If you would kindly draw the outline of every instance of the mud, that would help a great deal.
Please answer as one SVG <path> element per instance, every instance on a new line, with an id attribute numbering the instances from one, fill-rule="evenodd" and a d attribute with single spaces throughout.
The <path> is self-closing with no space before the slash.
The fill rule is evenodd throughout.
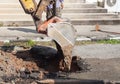
<path id="1" fill-rule="evenodd" d="M 59 64 L 59 69 L 63 71 L 67 71 L 66 72 L 71 70 L 72 56 L 72 52 L 73 46 L 69 44 L 70 45 L 65 46 L 61 46 L 55 41 L 54 41 L 56 45 L 56 47 L 58 51 L 59 57 L 60 55 Z"/>

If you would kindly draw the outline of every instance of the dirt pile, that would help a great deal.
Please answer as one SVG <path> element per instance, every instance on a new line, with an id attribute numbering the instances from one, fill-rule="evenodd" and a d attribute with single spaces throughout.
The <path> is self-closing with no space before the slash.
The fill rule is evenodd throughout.
<path id="1" fill-rule="evenodd" d="M 5 68 L 5 73 L 7 74 L 11 73 L 9 74 L 12 74 L 19 71 L 19 70 L 23 70 L 25 67 L 25 69 L 29 69 L 30 71 L 34 70 L 38 70 L 38 68 L 35 62 L 28 61 L 24 61 L 24 59 L 20 58 L 21 54 L 24 55 L 22 56 L 29 59 L 30 57 L 30 55 L 28 51 L 25 51 L 18 54 L 20 55 L 16 56 L 16 54 L 5 52 L 1 51 L 2 55 L 1 53 L 0 60 L 0 64 L 2 69 L 3 67 L 3 72 Z M 5 66 L 2 66 L 3 65 Z M 10 71 L 11 70 L 13 71 Z"/>
<path id="2" fill-rule="evenodd" d="M 37 53 L 36 51 L 31 53 L 31 50 L 32 49 L 27 50 L 25 49 L 17 51 L 9 50 L 11 51 L 4 49 L 6 50 L 0 50 L 0 81 L 2 81 L 6 83 L 11 83 L 13 82 L 17 84 L 22 84 L 20 83 L 27 84 L 25 83 L 30 84 L 36 80 L 46 79 L 47 78 L 58 78 L 62 77 L 63 78 L 68 76 L 68 73 L 64 72 L 61 72 L 59 69 L 59 63 L 60 59 L 59 58 L 58 53 L 55 49 L 47 47 L 41 46 L 39 47 L 37 47 Z M 71 66 L 72 67 L 71 71 L 76 71 L 82 69 L 78 67 L 77 68 L 76 61 L 74 61 L 78 58 L 73 58 Z M 32 51 L 34 51 L 34 49 L 32 48 L 33 49 Z M 8 49 L 10 49 L 9 47 Z M 43 51 L 44 49 L 44 53 Z M 36 50 L 36 47 L 35 48 Z M 55 53 L 52 53 L 53 52 Z"/>
<path id="3" fill-rule="evenodd" d="M 0 50 L 0 80 L 6 82 L 10 82 L 8 81 L 15 80 L 16 78 L 20 79 L 19 78 L 25 79 L 23 78 L 39 79 L 42 79 L 43 77 L 43 73 L 41 71 L 39 65 L 38 67 L 35 61 L 34 63 L 34 60 L 29 52 L 29 50 L 21 51 L 14 53 L 16 52 L 12 53 L 14 52 L 7 52 Z"/>

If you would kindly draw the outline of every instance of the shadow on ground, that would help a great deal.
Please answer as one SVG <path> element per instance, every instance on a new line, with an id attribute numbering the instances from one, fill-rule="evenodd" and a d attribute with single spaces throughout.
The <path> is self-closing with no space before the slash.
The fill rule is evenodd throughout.
<path id="1" fill-rule="evenodd" d="M 48 47 L 42 46 L 38 46 L 36 47 L 30 48 L 32 49 L 27 51 L 17 52 L 15 55 L 16 57 L 24 60 L 25 61 L 34 61 L 37 65 L 39 68 L 43 68 L 45 70 L 49 72 L 56 72 L 60 71 L 59 68 L 59 63 L 61 59 L 61 57 L 58 53 L 56 49 Z M 77 57 L 73 57 L 71 67 L 71 71 L 69 72 L 74 72 L 82 70 L 80 69 L 82 68 L 78 67 L 76 60 L 75 62 L 76 58 Z"/>
<path id="2" fill-rule="evenodd" d="M 8 30 L 14 31 L 14 30 L 23 32 L 28 33 L 37 33 L 35 29 L 22 28 L 8 28 Z"/>

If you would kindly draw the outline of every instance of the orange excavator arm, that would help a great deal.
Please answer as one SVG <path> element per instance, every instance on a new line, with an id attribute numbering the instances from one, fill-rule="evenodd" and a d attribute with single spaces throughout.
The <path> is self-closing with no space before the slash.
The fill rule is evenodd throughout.
<path id="1" fill-rule="evenodd" d="M 40 33 L 47 34 L 47 30 L 48 24 L 53 23 L 61 22 L 63 20 L 61 19 L 60 18 L 55 16 L 56 17 L 53 17 L 49 20 L 43 22 L 42 24 L 38 25 L 38 29 L 37 27 L 38 30 L 36 30 Z"/>
<path id="2" fill-rule="evenodd" d="M 62 19 L 58 17 L 56 17 L 56 5 L 55 7 L 56 0 L 40 0 L 38 4 L 37 4 L 35 0 L 19 0 L 25 12 L 25 13 L 30 14 L 31 14 L 32 17 L 34 21 L 36 27 L 36 31 L 43 34 L 47 34 L 47 27 L 49 23 L 54 23 L 62 21 Z M 42 15 L 45 10 L 46 10 L 48 5 L 53 5 L 52 12 L 53 10 L 53 13 L 50 18 L 48 18 L 44 21 L 42 21 Z M 47 10 L 46 13 L 47 15 Z"/>

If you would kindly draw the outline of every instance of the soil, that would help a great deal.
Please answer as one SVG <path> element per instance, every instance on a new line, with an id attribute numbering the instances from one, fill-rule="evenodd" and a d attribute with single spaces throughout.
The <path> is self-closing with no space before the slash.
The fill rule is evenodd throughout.
<path id="1" fill-rule="evenodd" d="M 42 46 L 39 47 L 39 51 L 38 51 L 34 53 L 32 52 L 33 47 L 32 49 L 23 49 L 18 51 L 14 50 L 16 51 L 9 49 L 11 48 L 10 46 L 6 48 L 8 49 L 2 49 L 1 47 L 0 54 L 0 82 L 1 80 L 3 84 L 9 83 L 14 84 L 11 82 L 14 82 L 16 84 L 30 84 L 36 80 L 39 80 L 49 78 L 58 78 L 63 77 L 61 78 L 68 77 L 68 72 L 64 72 L 60 71 L 59 67 L 59 63 L 60 61 L 59 56 L 55 50 L 51 48 Z M 81 68 L 77 66 L 77 64 L 76 60 L 78 60 L 77 56 L 72 59 L 71 68 L 70 72 L 72 72 L 81 70 Z M 50 52 L 44 52 L 42 55 L 38 53 L 42 50 L 43 51 L 45 49 L 49 49 L 46 51 L 52 51 Z M 43 56 L 43 55 L 47 55 L 48 56 Z M 53 53 L 50 55 L 48 54 Z M 5 48 L 4 46 L 3 48 Z"/>

